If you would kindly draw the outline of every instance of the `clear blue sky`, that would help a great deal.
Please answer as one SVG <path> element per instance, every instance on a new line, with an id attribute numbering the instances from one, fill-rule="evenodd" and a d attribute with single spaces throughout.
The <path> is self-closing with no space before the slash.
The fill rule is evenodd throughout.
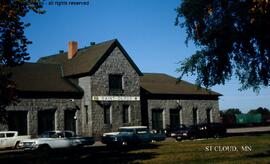
<path id="1" fill-rule="evenodd" d="M 174 10 L 180 3 L 180 0 L 112 0 L 90 0 L 88 5 L 81 5 L 77 6 L 65 5 L 60 6 L 54 5 L 49 5 L 46 0 L 44 7 L 47 11 L 45 14 L 41 15 L 30 13 L 25 17 L 25 21 L 31 23 L 31 26 L 26 29 L 26 36 L 34 43 L 28 47 L 31 58 L 31 62 L 34 62 L 41 57 L 58 53 L 59 50 L 67 50 L 68 41 L 74 40 L 79 42 L 79 48 L 87 46 L 92 42 L 100 42 L 117 38 L 142 72 L 152 72 L 165 73 L 177 77 L 181 75 L 175 71 L 178 66 L 177 62 L 182 60 L 192 55 L 196 48 L 190 42 L 187 47 L 184 42 L 186 37 L 185 29 L 174 26 L 176 14 Z M 216 86 L 211 89 L 223 94 L 219 102 L 221 110 L 232 108 L 238 108 L 245 112 L 250 109 L 254 109 L 258 107 L 266 107 L 270 110 L 270 88 L 263 88 L 259 94 L 255 93 L 251 90 L 241 92 L 237 89 L 241 87 L 235 79 L 222 86 Z M 74 1 L 84 2 L 89 0 L 51 0 L 52 2 L 59 1 L 67 2 Z M 194 83 L 195 77 L 184 77 L 184 80 Z"/>

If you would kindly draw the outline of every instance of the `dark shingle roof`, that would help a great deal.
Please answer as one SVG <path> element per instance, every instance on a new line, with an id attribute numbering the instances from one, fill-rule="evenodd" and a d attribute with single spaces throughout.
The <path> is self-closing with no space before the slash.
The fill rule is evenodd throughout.
<path id="1" fill-rule="evenodd" d="M 38 63 L 48 63 L 59 64 L 63 65 L 64 76 L 79 76 L 88 73 L 93 73 L 103 62 L 106 59 L 116 46 L 118 46 L 123 53 L 124 55 L 131 64 L 140 76 L 142 74 L 138 68 L 123 48 L 120 44 L 116 39 L 104 42 L 84 48 L 79 50 L 74 58 L 70 59 L 67 58 L 67 52 L 41 58 L 38 61 Z"/>
<path id="2" fill-rule="evenodd" d="M 162 94 L 181 95 L 204 95 L 221 96 L 221 94 L 203 88 L 199 88 L 195 85 L 182 80 L 180 83 L 176 78 L 175 78 L 166 74 L 152 73 L 144 73 L 144 77 L 143 75 L 140 80 L 141 82 L 141 87 L 147 92 L 151 94 Z"/>
<path id="3" fill-rule="evenodd" d="M 61 76 L 62 72 L 62 69 L 60 65 L 54 64 L 29 63 L 25 63 L 25 64 L 19 66 L 13 67 L 9 69 L 12 73 L 11 80 L 15 81 L 17 90 L 21 91 L 34 92 L 55 92 L 60 93 L 58 92 L 67 93 L 80 93 L 84 92 L 80 88 Z"/>
<path id="4" fill-rule="evenodd" d="M 170 76 L 165 74 L 151 73 L 147 73 L 143 75 L 135 64 L 117 40 L 115 39 L 87 47 L 79 50 L 74 58 L 70 59 L 67 59 L 67 52 L 45 57 L 40 58 L 36 64 L 28 63 L 13 69 L 14 76 L 13 77 L 16 82 L 17 80 L 17 88 L 22 91 L 33 91 L 56 92 L 78 92 L 83 93 L 81 88 L 65 78 L 84 76 L 85 74 L 92 75 L 106 59 L 116 46 L 121 50 L 126 58 L 141 77 L 141 86 L 147 93 L 155 95 L 161 94 L 166 95 L 197 95 L 221 96 L 221 94 L 203 88 L 199 88 L 192 84 L 185 81 L 178 82 L 176 78 Z"/>

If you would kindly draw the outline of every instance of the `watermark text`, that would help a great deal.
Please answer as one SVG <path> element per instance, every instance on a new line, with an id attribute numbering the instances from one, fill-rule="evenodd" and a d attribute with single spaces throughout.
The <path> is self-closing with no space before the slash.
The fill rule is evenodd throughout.
<path id="1" fill-rule="evenodd" d="M 221 145 L 223 146 L 206 146 L 204 147 L 204 151 L 211 152 L 236 152 L 240 151 L 245 152 L 251 152 L 252 150 L 252 146 L 248 145 L 236 146 L 229 145 L 231 146 L 227 145 L 228 146 Z"/>

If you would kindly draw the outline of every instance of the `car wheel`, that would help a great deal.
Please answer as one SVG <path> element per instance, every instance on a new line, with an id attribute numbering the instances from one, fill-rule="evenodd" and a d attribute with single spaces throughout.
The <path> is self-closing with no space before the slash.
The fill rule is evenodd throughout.
<path id="1" fill-rule="evenodd" d="M 38 149 L 39 152 L 49 152 L 51 149 L 49 145 L 41 145 Z"/>
<path id="2" fill-rule="evenodd" d="M 19 149 L 19 145 L 20 141 L 17 141 L 14 147 L 14 149 Z"/>
<path id="3" fill-rule="evenodd" d="M 182 137 L 176 137 L 176 141 L 182 141 Z"/>

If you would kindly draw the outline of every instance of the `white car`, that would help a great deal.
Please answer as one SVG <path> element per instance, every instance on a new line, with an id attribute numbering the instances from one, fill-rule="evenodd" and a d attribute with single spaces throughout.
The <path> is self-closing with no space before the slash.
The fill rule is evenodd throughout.
<path id="1" fill-rule="evenodd" d="M 17 131 L 1 131 L 0 134 L 0 149 L 11 148 L 18 148 L 19 143 L 23 140 L 28 139 L 30 139 L 30 136 L 25 135 L 23 136 L 19 136 Z"/>
<path id="2" fill-rule="evenodd" d="M 44 150 L 53 149 L 66 148 L 70 148 L 78 146 L 80 146 L 84 143 L 82 143 L 85 139 L 85 137 L 76 137 L 73 131 L 46 131 L 38 138 L 34 139 L 24 140 L 20 142 L 19 147 L 25 150 L 34 150 L 39 149 Z"/>

